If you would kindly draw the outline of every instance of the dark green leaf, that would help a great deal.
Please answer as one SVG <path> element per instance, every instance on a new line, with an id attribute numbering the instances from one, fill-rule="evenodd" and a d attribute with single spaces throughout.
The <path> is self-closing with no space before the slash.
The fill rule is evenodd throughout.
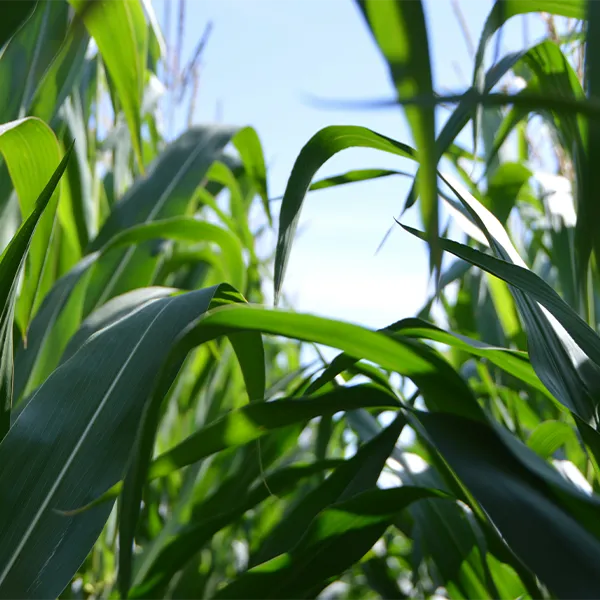
<path id="1" fill-rule="evenodd" d="M 157 457 L 150 467 L 149 478 L 161 477 L 184 466 L 191 464 L 224 448 L 241 445 L 257 439 L 270 430 L 309 420 L 317 416 L 366 407 L 398 407 L 398 402 L 394 397 L 378 388 L 366 385 L 361 385 L 332 391 L 313 398 L 275 400 L 265 403 L 254 403 L 232 412 L 197 432 L 169 451 Z"/>
<path id="2" fill-rule="evenodd" d="M 30 16 L 36 4 L 36 0 L 8 0 L 2 4 L 2 25 L 0 29 L 0 48 L 1 50 L 15 33 Z"/>
<path id="3" fill-rule="evenodd" d="M 313 522 L 304 536 L 294 549 L 248 571 L 217 593 L 216 598 L 302 598 L 314 588 L 326 584 L 330 578 L 339 574 L 361 559 L 392 522 L 395 516 L 411 503 L 432 496 L 444 496 L 441 492 L 424 488 L 406 486 L 384 490 L 377 489 L 364 492 L 350 499 L 330 507 L 321 512 Z"/>
<path id="4" fill-rule="evenodd" d="M 158 597 L 168 582 L 209 540 L 216 532 L 224 528 L 240 516 L 268 498 L 272 494 L 281 495 L 294 488 L 303 478 L 336 466 L 340 461 L 326 460 L 307 465 L 295 465 L 281 469 L 267 476 L 264 482 L 258 483 L 248 490 L 245 499 L 235 499 L 234 508 L 217 515 L 207 515 L 200 522 L 192 524 L 182 530 L 174 539 L 170 540 L 156 557 L 149 569 L 144 574 L 143 581 L 130 590 L 128 598 L 139 598 Z"/>
<path id="5" fill-rule="evenodd" d="M 162 401 L 166 395 L 176 374 L 180 370 L 185 356 L 176 356 L 167 361 L 158 378 L 158 385 L 144 409 L 138 431 L 138 436 L 124 484 L 121 507 L 119 537 L 120 542 L 119 565 L 119 585 L 122 595 L 126 597 L 130 585 L 133 542 L 139 514 L 143 488 L 147 478 L 160 417 Z M 250 400 L 263 400 L 265 391 L 265 367 L 264 352 L 261 335 L 253 332 L 240 332 L 229 337 L 241 366 Z M 244 302 L 244 298 L 228 285 L 221 285 L 214 291 L 205 310 L 232 302 Z"/>
<path id="6" fill-rule="evenodd" d="M 400 413 L 391 425 L 367 443 L 360 447 L 353 458 L 339 467 L 322 483 L 299 502 L 273 530 L 251 561 L 251 565 L 265 562 L 290 550 L 301 538 L 317 514 L 332 504 L 348 499 L 357 494 L 375 486 L 386 461 L 391 453 L 406 422 L 404 416 Z"/>
<path id="7" fill-rule="evenodd" d="M 99 331 L 45 381 L 27 404 L 0 445 L 0 508 L 4 514 L 11 514 L 11 519 L 0 522 L 0 595 L 9 597 L 58 596 L 68 583 L 98 537 L 111 509 L 111 503 L 96 507 L 80 515 L 66 516 L 64 511 L 78 508 L 96 498 L 122 478 L 129 459 L 144 404 L 152 390 L 156 373 L 165 360 L 174 341 L 187 324 L 208 307 L 215 287 L 183 295 L 155 300 Z"/>
<path id="8" fill-rule="evenodd" d="M 532 571 L 559 597 L 595 598 L 600 581 L 600 573 L 597 566 L 600 555 L 600 542 L 582 522 L 586 519 L 582 514 L 597 515 L 599 505 L 597 499 L 588 498 L 571 485 L 564 483 L 567 488 L 559 494 L 550 490 L 547 484 L 559 485 L 560 476 L 526 448 L 508 435 L 498 436 L 498 431 L 481 423 L 476 424 L 466 419 L 449 415 L 418 413 L 417 418 L 434 444 L 455 472 L 473 493 L 511 547 Z M 511 451 L 505 445 L 509 437 L 513 440 Z"/>

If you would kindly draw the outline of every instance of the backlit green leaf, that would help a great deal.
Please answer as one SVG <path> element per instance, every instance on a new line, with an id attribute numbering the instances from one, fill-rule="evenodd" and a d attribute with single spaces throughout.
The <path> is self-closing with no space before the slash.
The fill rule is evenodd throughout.
<path id="1" fill-rule="evenodd" d="M 140 0 L 129 0 L 125 2 L 114 2 L 110 0 L 70 0 L 70 3 L 81 17 L 88 31 L 95 41 L 118 94 L 126 118 L 139 168 L 143 172 L 141 133 L 141 106 L 145 73 L 148 32 Z"/>

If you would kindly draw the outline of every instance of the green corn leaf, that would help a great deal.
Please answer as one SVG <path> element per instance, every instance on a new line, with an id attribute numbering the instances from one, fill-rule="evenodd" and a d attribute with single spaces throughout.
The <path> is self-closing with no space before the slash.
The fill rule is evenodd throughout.
<path id="1" fill-rule="evenodd" d="M 46 231 L 37 229 L 49 204 L 57 199 L 53 193 L 63 173 L 70 155 L 70 150 L 60 163 L 56 162 L 51 170 L 53 155 L 47 156 L 43 152 L 48 149 L 47 141 L 53 150 L 52 141 L 56 139 L 46 125 L 35 119 L 24 119 L 0 126 L 0 149 L 9 168 L 15 187 L 18 191 L 23 204 L 29 208 L 25 221 L 0 258 L 2 289 L 0 296 L 2 307 L 0 330 L 2 351 L 0 365 L 0 438 L 4 437 L 9 428 L 13 394 L 13 323 L 17 298 L 18 278 L 25 264 L 25 259 L 28 254 L 37 251 L 30 259 L 30 270 L 29 287 L 23 289 L 23 294 L 32 289 L 31 282 L 36 274 L 35 270 L 39 265 L 40 237 L 42 240 Z"/>
<path id="2" fill-rule="evenodd" d="M 479 95 L 475 89 L 471 88 L 461 97 L 456 107 L 444 125 L 435 143 L 437 155 L 436 161 L 453 149 L 453 142 L 470 120 L 477 105 Z M 523 51 L 515 53 L 506 56 L 489 70 L 485 76 L 484 92 L 488 94 L 504 75 L 516 66 L 527 52 Z M 403 211 L 404 212 L 413 206 L 419 197 L 416 183 L 419 173 L 418 169 L 414 183 L 405 201 Z M 391 226 L 380 244 L 380 248 L 384 244 L 392 230 Z"/>
<path id="3" fill-rule="evenodd" d="M 169 146 L 150 166 L 146 175 L 138 180 L 114 207 L 97 236 L 90 244 L 89 251 L 99 250 L 114 236 L 125 229 L 159 220 L 183 216 L 188 210 L 196 190 L 202 182 L 213 162 L 219 158 L 223 149 L 232 139 L 236 132 L 236 128 L 220 126 L 189 129 Z M 148 243 L 138 248 L 118 249 L 106 254 L 97 264 L 90 283 L 86 305 L 86 314 L 110 298 L 135 288 L 149 285 L 159 259 L 154 245 Z"/>
<path id="4" fill-rule="evenodd" d="M 443 249 L 496 276 L 515 287 L 524 291 L 548 310 L 565 328 L 581 348 L 596 362 L 600 361 L 600 351 L 598 339 L 594 331 L 560 297 L 553 288 L 531 271 L 525 268 L 502 259 L 499 259 L 464 245 L 441 237 Z M 423 238 L 423 233 L 403 224 L 403 228 L 419 238 Z"/>
<path id="5" fill-rule="evenodd" d="M 579 0 L 496 0 L 492 9 L 487 18 L 479 41 L 474 63 L 473 88 L 479 93 L 483 93 L 485 89 L 484 60 L 486 51 L 492 37 L 502 26 L 506 21 L 515 16 L 535 12 L 541 12 L 578 19 L 585 18 L 585 1 Z M 478 130 L 481 119 L 480 111 L 473 116 L 474 139 L 478 134 Z"/>
<path id="6" fill-rule="evenodd" d="M 36 88 L 31 107 L 31 114 L 49 123 L 53 123 L 57 112 L 71 91 L 80 75 L 84 65 L 85 54 L 89 43 L 89 36 L 81 18 L 76 15 L 71 22 L 65 38 L 58 52 L 50 64 Z"/>
<path id="7" fill-rule="evenodd" d="M 33 13 L 10 40 L 4 49 L 0 63 L 0 87 L 10 91 L 0 107 L 0 123 L 11 121 L 29 114 L 32 100 L 38 83 L 58 52 L 66 31 L 68 22 L 68 5 L 64 2 L 42 0 L 36 3 Z M 19 4 L 22 8 L 16 10 L 16 16 L 28 5 L 31 11 L 31 3 L 18 1 L 13 4 Z M 12 5 L 3 5 L 5 10 Z"/>
<path id="8" fill-rule="evenodd" d="M 593 248 L 597 265 L 600 258 L 600 244 L 598 237 L 600 233 L 596 224 L 600 216 L 600 211 L 597 200 L 597 191 L 600 184 L 600 178 L 595 166 L 600 158 L 600 124 L 597 119 L 587 119 L 587 146 L 584 161 L 582 167 L 583 173 L 581 189 L 577 199 L 576 248 L 577 254 L 579 288 L 583 293 L 587 288 L 587 269 L 590 255 Z M 587 2 L 587 26 L 585 72 L 586 89 L 589 97 L 596 100 L 600 99 L 600 61 L 597 56 L 600 49 L 600 8 L 595 2 Z"/>
<path id="9" fill-rule="evenodd" d="M 375 486 L 386 461 L 390 455 L 406 422 L 401 412 L 392 423 L 377 436 L 359 448 L 354 457 L 336 469 L 326 480 L 304 497 L 274 529 L 251 560 L 251 566 L 266 562 L 271 559 L 288 551 L 299 542 L 314 518 L 323 510 L 332 504 L 348 499 Z"/>
<path id="10" fill-rule="evenodd" d="M 166 56 L 166 43 L 162 32 L 153 6 L 150 0 L 142 0 L 143 8 L 149 22 L 149 35 L 148 50 L 149 54 L 148 58 L 149 68 L 155 72 L 159 59 Z"/>
<path id="11" fill-rule="evenodd" d="M 458 104 L 446 122 L 436 141 L 438 160 L 447 152 L 454 140 L 471 119 L 481 97 L 476 87 L 468 90 L 460 99 Z M 491 91 L 504 75 L 513 69 L 521 69 L 527 62 L 530 51 L 535 53 L 536 45 L 531 49 L 510 54 L 504 57 L 485 74 L 483 92 L 489 99 Z M 405 203 L 404 211 L 413 206 L 418 196 L 416 187 L 414 184 L 409 193 Z M 523 108 L 529 108 L 537 110 L 552 102 L 527 102 L 527 97 L 523 97 Z M 509 97 L 515 102 L 522 97 L 518 94 Z M 497 134 L 496 148 L 499 148 L 500 140 Z M 505 98 L 504 103 L 509 104 L 507 96 L 499 95 Z M 497 105 L 503 105 L 499 96 Z M 569 103 L 569 109 L 574 108 L 573 103 Z M 491 152 L 491 156 L 495 155 L 496 150 Z M 521 4 L 527 5 L 527 0 Z M 540 96 L 535 96 L 541 100 Z"/>
<path id="12" fill-rule="evenodd" d="M 489 294 L 502 329 L 504 336 L 508 343 L 516 338 L 522 331 L 518 316 L 517 308 L 508 287 L 503 281 L 493 277 L 486 277 Z"/>
<path id="13" fill-rule="evenodd" d="M 520 192 L 532 176 L 532 172 L 526 167 L 520 163 L 508 162 L 505 161 L 496 169 L 492 177 L 490 178 L 484 199 L 484 204 L 498 219 L 504 225 L 505 225 L 512 210 L 516 203 Z"/>
<path id="14" fill-rule="evenodd" d="M 481 411 L 464 382 L 447 363 L 426 348 L 402 339 L 393 340 L 384 335 L 372 332 L 357 326 L 301 314 L 269 310 L 247 305 L 230 305 L 215 309 L 191 326 L 179 342 L 179 348 L 174 351 L 173 357 L 184 355 L 193 347 L 222 335 L 229 335 L 241 331 L 256 331 L 336 346 L 356 357 L 363 357 L 410 378 L 417 384 L 426 400 L 431 404 L 478 419 L 483 418 Z M 193 436 L 173 450 L 157 458 L 150 468 L 149 478 L 162 476 L 204 457 L 203 435 Z M 92 500 L 114 498 L 121 488 L 117 485 L 101 499 L 99 494 Z M 238 435 L 244 435 L 249 426 L 240 426 Z M 246 438 L 242 437 L 238 443 L 252 441 L 255 437 Z M 263 410 L 259 405 L 248 407 L 251 411 Z M 226 428 L 233 433 L 234 427 L 230 425 Z M 85 506 L 82 502 L 76 509 Z M 243 423 L 247 418 L 241 417 Z"/>
<path id="15" fill-rule="evenodd" d="M 90 141 L 85 122 L 84 110 L 81 96 L 78 91 L 74 91 L 66 100 L 61 109 L 61 116 L 71 137 L 75 139 L 75 158 L 69 166 L 58 214 L 62 227 L 70 238 L 75 240 L 74 245 L 78 246 L 80 253 L 84 252 L 91 238 L 97 234 L 98 221 L 99 217 L 97 202 L 94 197 L 92 171 L 88 156 L 88 146 Z"/>
<path id="16" fill-rule="evenodd" d="M 225 229 L 204 221 L 188 217 L 172 217 L 134 226 L 115 235 L 102 249 L 101 253 L 107 253 L 114 248 L 164 238 L 172 240 L 191 242 L 211 242 L 217 244 L 222 250 L 222 260 L 226 267 L 226 273 L 229 281 L 235 288 L 244 289 L 246 280 L 246 272 L 242 254 L 242 247 L 238 238 Z"/>
<path id="17" fill-rule="evenodd" d="M 243 445 L 256 440 L 273 430 L 308 421 L 319 416 L 335 414 L 336 412 L 368 407 L 377 408 L 398 408 L 398 402 L 395 397 L 374 386 L 360 385 L 327 392 L 317 396 L 298 399 L 294 397 L 262 403 L 250 404 L 229 413 L 203 428 L 154 460 L 148 471 L 148 479 L 153 480 L 170 474 L 222 450 Z M 70 514 L 77 514 L 116 498 L 123 488 L 121 481 L 97 496 L 91 503 L 64 512 Z"/>
<path id="18" fill-rule="evenodd" d="M 410 534 L 423 556 L 422 561 L 432 560 L 450 595 L 454 597 L 477 598 L 498 598 L 499 594 L 495 588 L 491 575 L 486 574 L 485 561 L 487 547 L 478 526 L 460 506 L 446 499 L 432 498 L 415 504 L 409 508 L 410 515 L 414 521 Z M 402 481 L 407 485 L 416 485 L 444 489 L 444 485 L 439 476 L 430 468 L 422 473 L 416 474 L 406 474 Z"/>
<path id="19" fill-rule="evenodd" d="M 361 563 L 362 570 L 367 580 L 368 585 L 382 598 L 401 600 L 405 597 L 399 586 L 394 574 L 388 567 L 385 557 L 374 556 Z"/>
<path id="20" fill-rule="evenodd" d="M 441 243 L 443 249 L 502 279 L 518 290 L 525 292 L 530 299 L 526 309 L 519 307 L 527 326 L 531 327 L 528 332 L 529 354 L 533 366 L 538 376 L 554 397 L 586 421 L 594 416 L 590 397 L 559 338 L 538 306 L 530 303 L 538 303 L 548 310 L 562 325 L 583 351 L 595 361 L 598 354 L 598 342 L 593 331 L 560 297 L 552 288 L 536 275 L 527 269 L 493 257 L 461 244 L 442 238 Z M 404 229 L 423 239 L 424 234 L 404 225 Z M 591 373 L 595 373 L 595 368 L 590 364 Z M 563 335 L 563 340 L 568 341 Z"/>
<path id="21" fill-rule="evenodd" d="M 370 490 L 325 509 L 313 522 L 303 538 L 294 549 L 246 572 L 216 594 L 215 598 L 274 598 L 303 596 L 326 585 L 329 579 L 344 571 L 362 558 L 384 532 L 399 512 L 413 502 L 432 496 L 444 496 L 439 491 L 407 486 L 382 490 Z"/>
<path id="22" fill-rule="evenodd" d="M 218 184 L 229 190 L 230 194 L 230 209 L 232 229 L 240 238 L 246 248 L 254 255 L 254 240 L 250 228 L 248 220 L 248 207 L 243 195 L 240 184 L 233 170 L 226 164 L 219 159 L 211 167 L 206 176 L 210 181 Z M 237 135 L 233 139 L 237 139 Z"/>
<path id="23" fill-rule="evenodd" d="M 361 385 L 326 393 L 314 398 L 277 400 L 266 403 L 255 403 L 232 412 L 188 438 L 171 450 L 157 457 L 151 465 L 148 475 L 150 479 L 163 476 L 224 448 L 244 444 L 257 439 L 270 429 L 278 428 L 305 421 L 324 414 L 333 414 L 340 411 L 366 407 L 398 407 L 398 401 L 390 394 L 367 385 Z"/>
<path id="24" fill-rule="evenodd" d="M 363 358 L 378 364 L 382 367 L 410 378 L 419 388 L 426 402 L 437 408 L 468 415 L 472 418 L 483 418 L 482 412 L 462 378 L 437 353 L 416 341 L 402 338 L 394 340 L 385 335 L 343 322 L 278 310 L 271 311 L 255 306 L 236 306 L 232 305 L 213 310 L 188 332 L 190 343 L 198 344 L 209 335 L 224 334 L 240 330 L 256 331 L 329 345 L 343 350 L 355 358 Z"/>
<path id="25" fill-rule="evenodd" d="M 403 171 L 383 169 L 357 169 L 339 175 L 326 178 L 316 181 L 309 186 L 309 191 L 314 191 L 351 183 L 370 180 L 397 175 L 407 176 L 412 177 L 412 174 Z"/>
<path id="26" fill-rule="evenodd" d="M 309 191 L 313 191 L 350 183 L 365 181 L 396 175 L 414 177 L 414 175 L 404 171 L 384 169 L 356 169 L 336 176 L 328 177 L 314 182 L 309 186 Z M 459 157 L 464 157 L 470 160 L 476 160 L 476 158 L 455 144 L 452 144 L 447 152 Z"/>
<path id="27" fill-rule="evenodd" d="M 302 479 L 339 465 L 339 460 L 325 460 L 306 465 L 294 465 L 280 469 L 267 476 L 264 482 L 260 482 L 248 490 L 243 500 L 237 499 L 233 508 L 220 515 L 214 517 L 208 516 L 199 522 L 192 524 L 185 528 L 165 545 L 145 573 L 141 582 L 129 591 L 128 598 L 140 598 L 157 597 L 171 579 L 210 539 L 214 534 L 236 520 L 243 514 L 268 498 L 270 494 L 282 495 L 287 491 L 293 490 Z"/>
<path id="28" fill-rule="evenodd" d="M 119 563 L 119 585 L 122 596 L 126 598 L 131 582 L 132 550 L 142 497 L 142 492 L 147 478 L 159 422 L 162 402 L 167 393 L 176 374 L 182 366 L 184 357 L 177 356 L 170 358 L 164 367 L 156 389 L 147 403 L 142 414 L 135 447 L 132 454 L 131 463 L 124 482 L 120 517 L 119 538 L 120 542 Z M 263 343 L 260 334 L 252 332 L 239 332 L 229 337 L 235 351 L 243 373 L 250 400 L 263 400 L 265 392 L 265 364 Z M 228 285 L 218 286 L 205 310 L 233 302 L 245 302 L 244 298 Z"/>
<path id="29" fill-rule="evenodd" d="M 77 296 L 75 285 L 82 285 L 85 294 L 85 268 L 94 262 L 82 260 L 80 264 L 81 268 L 72 273 L 72 277 L 66 276 L 47 297 L 49 310 L 45 313 L 51 318 L 49 323 L 41 320 L 37 325 L 44 336 L 44 342 L 36 357 L 16 364 L 29 366 L 34 361 L 33 376 L 38 375 L 45 357 L 51 355 L 52 364 L 59 366 L 69 360 L 91 336 L 119 320 L 128 316 L 153 300 L 170 296 L 179 290 L 172 288 L 157 287 L 139 289 L 118 297 L 108 302 L 81 322 L 81 309 L 76 316 L 75 332 L 60 338 L 57 331 L 60 319 L 65 318 L 65 311 L 72 300 L 73 296 Z M 32 382 L 28 382 L 32 391 L 21 396 L 21 401 L 14 412 L 14 418 L 18 416 L 37 391 Z M 60 340 L 60 345 L 64 350 L 61 355 L 52 354 L 53 348 L 50 344 L 56 339 Z M 63 308 L 58 317 L 55 312 L 49 312 L 57 303 L 63 303 Z M 39 375 L 40 383 L 44 382 L 53 369 L 43 377 Z M 16 359 L 24 355 L 18 353 Z M 95 257 L 89 255 L 90 260 Z"/>
<path id="30" fill-rule="evenodd" d="M 45 123 L 35 118 L 26 118 L 0 126 L 0 149 L 5 161 L 18 197 L 22 216 L 26 218 L 33 212 L 40 194 L 54 173 L 61 159 L 60 147 L 54 133 Z M 17 320 L 22 329 L 25 333 L 32 315 L 37 308 L 49 286 L 45 276 L 49 245 L 52 238 L 57 204 L 59 195 L 58 191 L 50 197 L 47 207 L 36 228 L 29 252 L 28 266 L 17 308 Z"/>
<path id="31" fill-rule="evenodd" d="M 96 259 L 97 254 L 90 254 L 81 261 L 68 273 L 56 282 L 52 289 L 45 297 L 38 312 L 32 320 L 28 333 L 28 343 L 26 347 L 21 341 L 15 355 L 15 362 L 14 397 L 17 402 L 22 396 L 30 394 L 51 372 L 58 364 L 62 353 L 70 336 L 75 332 L 70 328 L 56 335 L 57 323 L 64 313 L 75 288 Z M 80 316 L 70 311 L 69 316 L 75 320 L 75 327 L 78 328 Z"/>
<path id="32" fill-rule="evenodd" d="M 247 175 L 253 182 L 257 189 L 262 201 L 264 210 L 270 225 L 272 225 L 272 218 L 270 207 L 265 162 L 261 143 L 255 130 L 250 127 L 245 127 L 237 133 L 234 140 L 234 144 L 239 153 Z"/>
<path id="33" fill-rule="evenodd" d="M 345 149 L 353 147 L 363 147 L 376 149 L 410 159 L 416 160 L 416 151 L 408 146 L 363 127 L 351 126 L 330 126 L 322 130 L 312 137 L 299 154 L 287 184 L 281 206 L 275 265 L 274 292 L 276 304 L 280 295 L 281 288 L 305 196 L 310 187 L 313 176 L 325 162 L 335 154 Z"/>
<path id="34" fill-rule="evenodd" d="M 543 95 L 553 98 L 560 97 L 573 100 L 581 99 L 585 96 L 577 75 L 558 45 L 551 41 L 546 40 L 529 49 L 515 66 L 515 70 L 525 70 L 531 74 L 526 87 L 517 95 Z M 561 142 L 576 161 L 581 159 L 581 153 L 585 150 L 582 142 L 585 133 L 582 121 L 576 115 L 565 112 L 559 113 L 548 113 L 534 108 L 533 112 L 539 112 L 559 134 Z M 527 110 L 515 107 L 508 114 L 498 129 L 491 156 L 495 156 L 500 147 L 517 124 L 529 114 Z"/>
<path id="35" fill-rule="evenodd" d="M 83 21 L 90 35 L 94 38 L 117 93 L 129 128 L 134 151 L 140 171 L 144 171 L 142 154 L 141 133 L 141 109 L 145 72 L 147 49 L 147 36 L 148 32 L 141 3 L 137 0 L 125 2 L 114 2 L 110 0 L 68 0 Z"/>
<path id="36" fill-rule="evenodd" d="M 424 500 L 408 509 L 414 521 L 404 533 L 410 535 L 423 554 L 427 554 L 435 561 L 436 569 L 442 570 L 454 597 L 499 597 L 496 579 L 492 581 L 481 556 L 494 556 L 516 570 L 534 598 L 540 595 L 539 589 L 525 567 L 503 544 L 494 539 L 493 532 L 485 518 L 475 519 L 455 503 L 436 498 Z M 405 467 L 397 473 L 404 485 L 434 488 L 443 490 L 454 489 L 458 496 L 468 502 L 468 498 L 460 488 L 454 488 L 451 480 L 445 483 L 439 474 L 448 472 L 445 463 L 436 460 L 437 454 L 428 452 L 424 456 L 428 464 L 425 470 L 415 473 L 406 462 L 405 453 L 397 446 L 391 456 Z M 352 412 L 348 417 L 361 440 L 369 440 L 381 430 L 381 426 L 374 416 L 363 410 Z M 409 421 L 415 425 L 409 413 Z"/>
<path id="37" fill-rule="evenodd" d="M 445 344 L 465 351 L 475 356 L 482 357 L 546 395 L 552 397 L 536 375 L 524 353 L 494 347 L 460 334 L 443 330 L 428 322 L 414 318 L 407 318 L 392 324 L 379 331 L 393 335 L 426 339 Z M 352 367 L 356 359 L 346 354 L 340 354 L 334 358 L 324 371 L 309 387 L 307 392 L 312 393 L 334 379 L 340 373 Z"/>
<path id="38" fill-rule="evenodd" d="M 84 296 L 87 288 L 86 278 L 90 268 L 98 258 L 99 253 L 93 253 L 88 255 L 62 278 L 58 280 L 47 296 L 32 322 L 27 348 L 20 344 L 15 357 L 15 396 L 17 400 L 30 394 L 52 371 L 60 362 L 65 362 L 95 332 L 127 314 L 142 303 L 174 293 L 174 288 L 145 288 L 122 295 L 108 302 L 82 322 L 83 312 L 81 305 L 76 314 L 65 315 L 68 306 L 76 292 L 77 287 L 81 287 Z M 58 331 L 61 319 L 73 320 L 73 326 L 62 332 Z"/>
<path id="39" fill-rule="evenodd" d="M 160 238 L 197 242 L 214 242 L 222 248 L 222 261 L 225 265 L 224 274 L 230 282 L 245 285 L 246 277 L 242 254 L 242 249 L 238 239 L 226 230 L 214 225 L 187 217 L 175 217 L 132 227 L 117 234 L 100 250 L 87 255 L 56 283 L 47 295 L 32 323 L 29 333 L 27 346 L 20 345 L 15 358 L 15 396 L 18 400 L 23 394 L 28 394 L 47 377 L 60 360 L 61 352 L 69 338 L 80 323 L 83 311 L 71 312 L 67 318 L 73 320 L 73 326 L 56 338 L 53 333 L 57 323 L 63 316 L 66 305 L 75 286 L 80 285 L 80 280 L 103 255 L 117 248 Z M 86 329 L 82 328 L 77 337 L 86 336 Z M 87 280 L 83 292 L 87 293 Z M 100 309 L 93 314 L 103 314 Z"/>
<path id="40" fill-rule="evenodd" d="M 81 507 L 100 495 L 123 477 L 135 439 L 144 405 L 153 388 L 156 375 L 181 331 L 209 306 L 217 288 L 209 288 L 186 294 L 151 301 L 99 330 L 50 376 L 27 403 L 0 444 L 0 506 L 13 517 L 0 523 L 0 595 L 12 597 L 43 595 L 58 596 L 70 580 L 97 539 L 111 510 L 111 503 L 98 506 L 82 515 L 66 516 L 64 512 Z M 52 442 L 52 452 L 39 452 L 49 438 Z"/>
<path id="41" fill-rule="evenodd" d="M 452 347 L 461 349 L 473 355 L 486 359 L 506 372 L 518 378 L 535 389 L 547 395 L 548 392 L 536 375 L 525 353 L 501 348 L 496 348 L 482 342 L 454 332 L 446 331 L 419 319 L 405 319 L 387 329 L 401 335 L 418 337 L 446 344 Z"/>
<path id="42" fill-rule="evenodd" d="M 428 37 L 422 3 L 418 0 L 408 2 L 399 0 L 360 0 L 359 4 L 376 41 L 386 61 L 399 98 L 404 99 L 433 93 Z M 413 135 L 421 167 L 417 182 L 421 199 L 420 210 L 423 223 L 428 236 L 430 252 L 430 268 L 439 271 L 441 264 L 441 250 L 437 244 L 438 229 L 437 154 L 435 148 L 435 118 L 434 107 L 416 106 L 405 106 L 405 113 Z"/>
<path id="43" fill-rule="evenodd" d="M 589 528 L 592 515 L 597 513 L 598 499 L 586 496 L 564 480 L 543 461 L 511 436 L 482 423 L 476 425 L 467 419 L 449 415 L 417 413 L 416 417 L 422 426 L 426 435 L 440 452 L 453 470 L 471 491 L 514 551 L 554 594 L 560 597 L 593 598 L 598 585 L 599 574 L 596 565 L 600 550 L 600 541 Z M 555 490 L 549 494 L 549 485 Z"/>
<path id="44" fill-rule="evenodd" d="M 136 312 L 150 302 L 169 297 L 178 292 L 177 288 L 172 288 L 155 286 L 137 289 L 112 299 L 90 315 L 81 323 L 76 333 L 71 337 L 59 363 L 64 364 L 96 333 L 116 323 L 122 319 Z"/>
<path id="45" fill-rule="evenodd" d="M 593 398 L 600 383 L 598 372 L 600 342 L 597 335 L 558 295 L 549 285 L 528 270 L 497 219 L 470 195 L 451 186 L 487 238 L 495 253 L 503 259 L 493 263 L 506 273 L 506 268 L 517 276 L 509 281 L 513 286 L 512 292 L 526 327 L 528 335 L 529 354 L 538 376 L 555 397 L 587 423 L 596 418 L 595 404 Z M 470 248 L 465 253 L 463 245 L 445 240 L 443 246 L 462 258 L 469 254 L 469 261 L 475 264 L 473 258 L 479 259 L 477 266 L 489 259 L 498 260 Z M 549 311 L 558 321 L 553 320 L 538 303 Z M 491 273 L 498 276 L 498 268 Z M 521 280 L 528 282 L 524 288 Z"/>
<path id="46" fill-rule="evenodd" d="M 527 445 L 535 452 L 543 458 L 550 458 L 561 446 L 574 441 L 577 445 L 578 443 L 575 431 L 568 423 L 550 420 L 542 423 L 532 432 L 527 441 Z"/>
<path id="47" fill-rule="evenodd" d="M 36 0 L 11 0 L 3 5 L 3 15 L 2 26 L 0 29 L 0 49 L 4 46 L 16 32 L 31 15 L 36 5 Z"/>

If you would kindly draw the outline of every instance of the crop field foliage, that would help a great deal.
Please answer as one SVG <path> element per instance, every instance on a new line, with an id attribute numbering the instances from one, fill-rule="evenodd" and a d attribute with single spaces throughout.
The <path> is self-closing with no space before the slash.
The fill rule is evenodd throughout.
<path id="1" fill-rule="evenodd" d="M 474 47 L 469 88 L 449 96 L 434 90 L 425 11 L 421 0 L 358 0 L 360 13 L 394 85 L 395 97 L 360 99 L 366 110 L 401 110 L 413 135 L 405 141 L 353 124 L 325 127 L 300 147 L 282 199 L 272 197 L 259 133 L 252 128 L 194 121 L 199 62 L 210 32 L 201 33 L 189 64 L 181 64 L 179 39 L 165 39 L 150 0 L 6 0 L 0 3 L 0 311 L 0 598 L 520 598 L 597 598 L 600 593 L 600 130 L 600 2 L 577 0 L 497 0 Z M 414 179 L 408 196 L 398 201 L 398 234 L 420 238 L 429 257 L 432 294 L 418 314 L 377 330 L 295 311 L 281 292 L 303 205 L 316 189 L 325 203 L 328 188 L 407 173 Z M 320 180 L 316 173 L 333 155 L 356 146 L 395 155 L 399 170 L 359 169 Z M 508 20 L 544 19 L 546 38 L 503 56 L 498 40 Z M 186 116 L 188 128 L 174 136 L 164 119 L 165 106 Z M 403 223 L 406 210 L 420 214 L 419 230 Z M 263 239 L 272 232 L 278 241 L 265 257 Z M 169 3 L 172 18 L 183 14 L 182 1 Z M 332 361 L 322 356 L 322 345 L 340 351 Z M 547 188 L 550 177 L 562 191 Z"/>

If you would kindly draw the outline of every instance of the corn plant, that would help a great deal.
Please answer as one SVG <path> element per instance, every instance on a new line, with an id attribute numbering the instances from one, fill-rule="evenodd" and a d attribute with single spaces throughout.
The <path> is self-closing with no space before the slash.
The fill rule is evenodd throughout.
<path id="1" fill-rule="evenodd" d="M 403 209 L 419 208 L 424 230 L 397 226 L 426 241 L 436 291 L 417 317 L 403 319 L 379 331 L 264 304 L 264 275 L 272 266 L 256 249 L 256 238 L 272 221 L 264 156 L 255 130 L 210 124 L 192 126 L 173 140 L 165 131 L 156 91 L 178 79 L 163 65 L 172 63 L 150 4 L 139 0 L 45 1 L 0 4 L 0 78 L 9 92 L 0 106 L 1 302 L 0 421 L 0 597 L 13 598 L 307 598 L 312 597 L 595 598 L 600 588 L 598 392 L 600 348 L 597 332 L 598 265 L 594 169 L 596 152 L 598 3 L 561 0 L 500 0 L 492 6 L 474 59 L 473 84 L 464 94 L 448 98 L 434 94 L 423 4 L 416 0 L 360 0 L 359 6 L 397 89 L 397 98 L 370 103 L 403 108 L 413 135 L 411 145 L 359 126 L 331 126 L 317 133 L 299 153 L 282 199 L 273 272 L 275 303 L 284 304 L 281 289 L 303 203 L 311 191 L 397 173 L 369 168 L 314 182 L 316 172 L 332 155 L 349 147 L 372 147 L 416 166 L 414 183 Z M 542 10 L 547 21 L 548 38 L 486 66 L 486 49 L 507 20 Z M 533 119 L 543 119 L 568 193 L 548 198 L 534 163 Z M 299 342 L 340 349 L 335 360 L 302 364 Z M 470 123 L 474 135 L 472 152 L 457 144 L 457 136 Z M 454 104 L 436 137 L 437 103 Z M 521 77 L 523 89 L 497 91 L 511 75 Z M 518 160 L 507 161 L 502 151 L 517 139 Z M 449 209 L 453 227 L 446 227 L 440 201 Z M 248 217 L 253 208 L 262 210 L 260 225 Z M 457 223 L 468 237 L 451 239 Z M 442 262 L 443 252 L 457 257 L 449 266 Z M 571 18 L 566 35 L 558 18 Z"/>

